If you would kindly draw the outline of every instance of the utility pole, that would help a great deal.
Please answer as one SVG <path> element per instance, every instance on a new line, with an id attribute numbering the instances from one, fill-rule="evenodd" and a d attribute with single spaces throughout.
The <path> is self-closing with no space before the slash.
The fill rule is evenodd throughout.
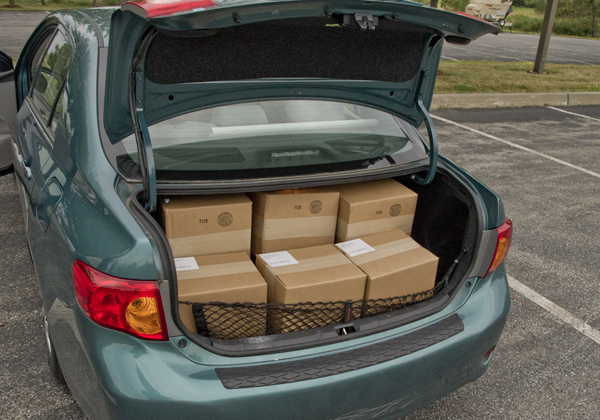
<path id="1" fill-rule="evenodd" d="M 539 42 L 534 66 L 533 73 L 543 74 L 550 40 L 554 21 L 557 8 L 558 0 L 547 0 L 547 4 Z"/>
<path id="2" fill-rule="evenodd" d="M 429 7 L 436 8 L 438 8 L 438 0 L 430 0 Z"/>

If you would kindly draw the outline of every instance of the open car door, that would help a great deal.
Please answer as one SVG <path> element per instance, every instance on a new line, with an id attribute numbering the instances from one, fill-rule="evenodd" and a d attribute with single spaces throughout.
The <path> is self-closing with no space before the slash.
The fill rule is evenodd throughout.
<path id="1" fill-rule="evenodd" d="M 16 114 L 16 102 L 15 83 L 12 59 L 7 55 L 0 51 L 0 98 L 3 98 L 0 102 L 0 175 L 4 175 L 12 172 L 12 150 L 11 145 L 12 141 L 11 132 L 11 126 Z"/>

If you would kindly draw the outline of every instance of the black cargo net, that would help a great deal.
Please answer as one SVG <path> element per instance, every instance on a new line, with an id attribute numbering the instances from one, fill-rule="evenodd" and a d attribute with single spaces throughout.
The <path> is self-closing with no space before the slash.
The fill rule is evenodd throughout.
<path id="1" fill-rule="evenodd" d="M 441 280 L 431 289 L 418 293 L 405 296 L 366 300 L 329 302 L 308 302 L 292 304 L 270 303 L 223 303 L 219 302 L 201 303 L 182 301 L 178 303 L 191 305 L 196 325 L 198 335 L 223 340 L 244 338 L 301 331 L 324 326 L 348 323 L 355 319 L 367 317 L 400 310 L 410 306 L 430 299 L 440 292 L 446 285 L 461 257 L 467 251 L 464 249 Z"/>

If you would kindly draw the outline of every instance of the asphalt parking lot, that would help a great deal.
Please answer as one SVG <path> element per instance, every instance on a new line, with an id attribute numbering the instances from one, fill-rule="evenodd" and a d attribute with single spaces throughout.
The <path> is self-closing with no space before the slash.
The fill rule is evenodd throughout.
<path id="1" fill-rule="evenodd" d="M 536 35 L 511 33 L 505 31 L 495 36 L 485 36 L 478 39 L 465 46 L 456 45 L 445 43 L 442 52 L 442 60 L 460 61 L 473 60 L 504 61 L 515 61 L 534 62 L 535 60 L 540 36 Z M 600 64 L 600 40 L 553 36 L 550 41 L 546 62 L 561 64 Z"/>
<path id="2" fill-rule="evenodd" d="M 600 271 L 600 193 L 600 163 L 598 150 L 600 141 L 600 106 L 561 108 L 540 107 L 434 111 L 442 152 L 488 185 L 502 197 L 508 215 L 514 222 L 515 234 L 508 260 L 508 272 L 511 278 L 513 304 L 504 333 L 497 347 L 488 371 L 483 377 L 432 405 L 406 418 L 411 420 L 432 419 L 600 419 L 600 288 L 598 282 Z M 0 315 L 0 419 L 85 419 L 84 415 L 68 390 L 55 382 L 46 366 L 44 335 L 35 275 L 28 256 L 20 207 L 11 175 L 0 179 Z"/>

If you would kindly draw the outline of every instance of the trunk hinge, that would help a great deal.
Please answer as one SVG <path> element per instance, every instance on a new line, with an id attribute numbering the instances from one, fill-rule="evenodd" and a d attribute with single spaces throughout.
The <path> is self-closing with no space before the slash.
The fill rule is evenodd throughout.
<path id="1" fill-rule="evenodd" d="M 144 103 L 143 99 L 144 83 L 144 71 L 138 68 L 135 72 L 136 82 L 136 102 L 135 111 L 141 133 L 141 139 L 138 139 L 138 150 L 143 148 L 143 153 L 138 153 L 140 157 L 140 165 L 145 166 L 144 188 L 145 192 L 145 201 L 144 205 L 147 211 L 153 213 L 156 209 L 157 203 L 156 180 L 156 175 L 154 159 L 151 141 L 144 113 Z M 142 156 L 144 160 L 142 165 Z"/>
<path id="2" fill-rule="evenodd" d="M 129 92 L 129 98 L 131 115 L 137 144 L 139 163 L 141 171 L 144 193 L 144 207 L 148 212 L 153 213 L 156 209 L 157 203 L 156 180 L 156 173 L 152 146 L 147 124 L 144 113 L 144 83 L 145 77 L 143 67 L 139 65 L 152 38 L 156 31 L 152 29 L 144 34 L 141 45 L 134 57 L 130 71 Z"/>
<path id="3" fill-rule="evenodd" d="M 429 146 L 426 145 L 427 151 L 430 158 L 428 171 L 424 178 L 417 175 L 412 175 L 412 179 L 417 183 L 421 185 L 429 184 L 434 178 L 437 166 L 438 156 L 437 135 L 430 115 L 425 106 L 423 101 L 425 96 L 424 87 L 429 76 L 429 72 L 426 70 L 422 72 L 419 93 L 417 100 L 417 109 L 423 118 L 428 133 L 429 141 Z"/>

